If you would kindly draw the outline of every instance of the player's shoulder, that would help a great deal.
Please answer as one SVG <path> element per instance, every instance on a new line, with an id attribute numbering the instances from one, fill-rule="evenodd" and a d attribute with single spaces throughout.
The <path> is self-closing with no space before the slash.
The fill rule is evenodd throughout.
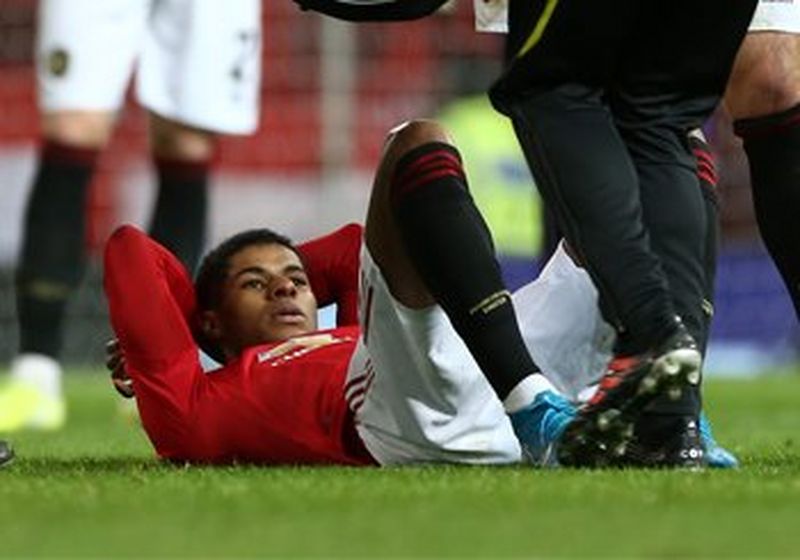
<path id="1" fill-rule="evenodd" d="M 352 223 L 348 223 L 334 231 L 331 235 L 340 240 L 340 242 L 349 244 L 360 243 L 363 236 L 364 229 L 362 225 L 354 222 Z"/>

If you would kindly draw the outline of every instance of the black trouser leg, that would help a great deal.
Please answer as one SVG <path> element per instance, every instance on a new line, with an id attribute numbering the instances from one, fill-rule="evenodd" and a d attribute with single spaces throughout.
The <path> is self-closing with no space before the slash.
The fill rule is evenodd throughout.
<path id="1" fill-rule="evenodd" d="M 546 204 L 554 211 L 566 237 L 586 264 L 604 303 L 604 316 L 618 326 L 623 326 L 629 342 L 628 351 L 640 352 L 660 342 L 675 330 L 674 311 L 661 264 L 650 248 L 648 234 L 643 224 L 639 194 L 639 181 L 636 170 L 600 91 L 577 84 L 569 84 L 507 103 L 507 107 L 522 147 Z"/>

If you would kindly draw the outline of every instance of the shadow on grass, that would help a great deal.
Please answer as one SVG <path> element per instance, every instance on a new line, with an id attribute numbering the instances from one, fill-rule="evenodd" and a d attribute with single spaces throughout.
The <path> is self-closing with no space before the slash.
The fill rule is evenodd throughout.
<path id="1" fill-rule="evenodd" d="M 102 458 L 90 457 L 77 457 L 73 458 L 34 458 L 24 459 L 18 458 L 16 462 L 0 472 L 7 473 L 32 474 L 46 476 L 94 473 L 100 474 L 156 472 L 175 469 L 172 465 L 162 463 L 155 459 L 135 457 L 106 457 Z"/>
<path id="2" fill-rule="evenodd" d="M 0 470 L 0 475 L 15 473 L 23 475 L 44 476 L 64 476 L 92 474 L 134 474 L 192 472 L 283 472 L 291 471 L 322 472 L 335 470 L 342 472 L 352 471 L 358 473 L 383 470 L 331 465 L 305 466 L 299 465 L 268 465 L 249 463 L 237 463 L 216 465 L 168 461 L 137 456 L 97 457 L 81 456 L 83 457 L 45 457 L 17 458 L 15 462 Z"/>

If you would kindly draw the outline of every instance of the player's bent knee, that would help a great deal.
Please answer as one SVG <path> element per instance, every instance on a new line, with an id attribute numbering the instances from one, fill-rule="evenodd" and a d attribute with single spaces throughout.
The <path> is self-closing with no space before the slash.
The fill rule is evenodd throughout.
<path id="1" fill-rule="evenodd" d="M 425 144 L 434 142 L 448 144 L 453 144 L 453 140 L 444 127 L 434 120 L 422 119 L 407 121 L 391 129 L 388 134 L 386 143 L 388 152 L 393 152 L 395 157 L 400 157 L 405 153 L 417 147 Z"/>

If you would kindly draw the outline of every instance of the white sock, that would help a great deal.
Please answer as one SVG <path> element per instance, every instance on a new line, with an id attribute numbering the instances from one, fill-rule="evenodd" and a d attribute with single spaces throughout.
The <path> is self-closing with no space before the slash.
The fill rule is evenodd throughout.
<path id="1" fill-rule="evenodd" d="M 21 382 L 33 387 L 53 398 L 62 398 L 62 370 L 58 361 L 47 355 L 30 353 L 20 355 L 13 360 L 11 367 L 11 376 L 13 380 Z"/>
<path id="2" fill-rule="evenodd" d="M 534 401 L 539 394 L 546 391 L 558 392 L 553 385 L 545 376 L 540 373 L 525 376 L 511 391 L 503 401 L 503 405 L 506 413 L 511 414 L 520 410 Z"/>

